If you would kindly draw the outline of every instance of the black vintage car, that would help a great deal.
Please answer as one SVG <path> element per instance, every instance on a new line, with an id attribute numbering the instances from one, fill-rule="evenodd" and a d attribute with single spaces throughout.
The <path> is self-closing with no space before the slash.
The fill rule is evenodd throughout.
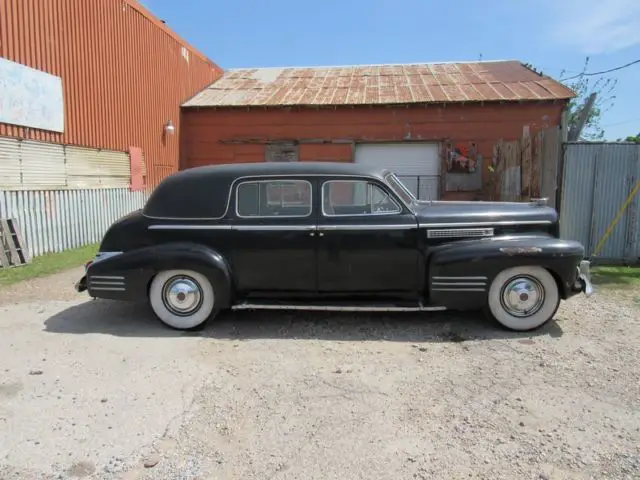
<path id="1" fill-rule="evenodd" d="M 301 163 L 258 163 L 200 167 L 181 171 L 165 179 L 152 193 L 144 208 L 117 221 L 107 230 L 95 259 L 86 265 L 86 275 L 75 285 L 78 291 L 88 290 L 90 296 L 118 300 L 148 299 L 159 320 L 176 329 L 193 329 L 223 309 L 385 310 L 389 311 L 483 310 L 506 328 L 522 331 L 538 328 L 553 317 L 561 301 L 581 292 L 592 294 L 588 262 L 581 243 L 559 239 L 558 213 L 541 202 L 529 203 L 418 201 L 392 172 L 355 164 L 305 162 Z"/>

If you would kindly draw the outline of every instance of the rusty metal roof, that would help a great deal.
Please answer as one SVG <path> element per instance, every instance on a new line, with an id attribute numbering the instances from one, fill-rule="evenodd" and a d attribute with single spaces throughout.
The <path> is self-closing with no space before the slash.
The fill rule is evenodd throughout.
<path id="1" fill-rule="evenodd" d="M 530 101 L 568 99 L 575 96 L 574 92 L 552 78 L 535 72 L 518 61 L 488 61 L 482 62 L 326 67 L 238 69 L 228 71 L 217 81 L 188 101 L 183 106 L 190 107 L 277 106 L 298 105 L 303 106 L 377 104 L 433 103 L 454 102 L 499 101 Z"/>

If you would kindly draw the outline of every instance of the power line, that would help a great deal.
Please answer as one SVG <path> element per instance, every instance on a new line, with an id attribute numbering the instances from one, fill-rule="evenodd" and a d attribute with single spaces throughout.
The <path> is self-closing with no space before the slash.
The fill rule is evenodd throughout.
<path id="1" fill-rule="evenodd" d="M 606 127 L 619 125 L 631 123 L 640 121 L 640 117 L 632 119 L 631 119 L 613 123 L 602 125 L 603 128 Z"/>
<path id="2" fill-rule="evenodd" d="M 561 81 L 570 80 L 582 76 L 590 76 L 599 75 L 616 71 L 626 68 L 635 64 L 640 63 L 640 59 L 631 62 L 624 65 L 607 70 L 597 72 L 583 73 L 565 78 L 559 80 Z"/>

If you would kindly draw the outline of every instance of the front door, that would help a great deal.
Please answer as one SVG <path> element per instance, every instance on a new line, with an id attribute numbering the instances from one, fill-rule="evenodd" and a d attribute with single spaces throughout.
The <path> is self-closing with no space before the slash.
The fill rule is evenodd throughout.
<path id="1" fill-rule="evenodd" d="M 418 299 L 419 281 L 418 229 L 416 218 L 383 183 L 359 179 L 324 179 L 319 186 L 321 206 L 318 216 L 318 290 L 320 294 L 330 296 L 367 296 Z"/>
<path id="2" fill-rule="evenodd" d="M 281 298 L 312 295 L 316 293 L 316 219 L 313 212 L 312 185 L 307 179 L 283 178 L 244 180 L 236 186 L 234 197 L 234 212 L 230 261 L 239 293 L 250 297 L 273 296 Z"/>

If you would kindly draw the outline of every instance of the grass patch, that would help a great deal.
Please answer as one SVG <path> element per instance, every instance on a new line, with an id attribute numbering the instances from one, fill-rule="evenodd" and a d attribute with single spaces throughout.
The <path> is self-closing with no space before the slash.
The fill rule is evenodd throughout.
<path id="1" fill-rule="evenodd" d="M 640 285 L 640 267 L 613 266 L 592 267 L 592 280 L 594 284 L 599 285 L 624 286 L 627 285 Z"/>
<path id="2" fill-rule="evenodd" d="M 63 252 L 46 254 L 41 256 L 35 257 L 30 264 L 6 269 L 0 269 L 0 286 L 7 286 L 22 281 L 38 277 L 50 275 L 62 271 L 80 266 L 94 257 L 98 249 L 99 244 L 92 244 L 82 247 L 68 250 Z"/>

